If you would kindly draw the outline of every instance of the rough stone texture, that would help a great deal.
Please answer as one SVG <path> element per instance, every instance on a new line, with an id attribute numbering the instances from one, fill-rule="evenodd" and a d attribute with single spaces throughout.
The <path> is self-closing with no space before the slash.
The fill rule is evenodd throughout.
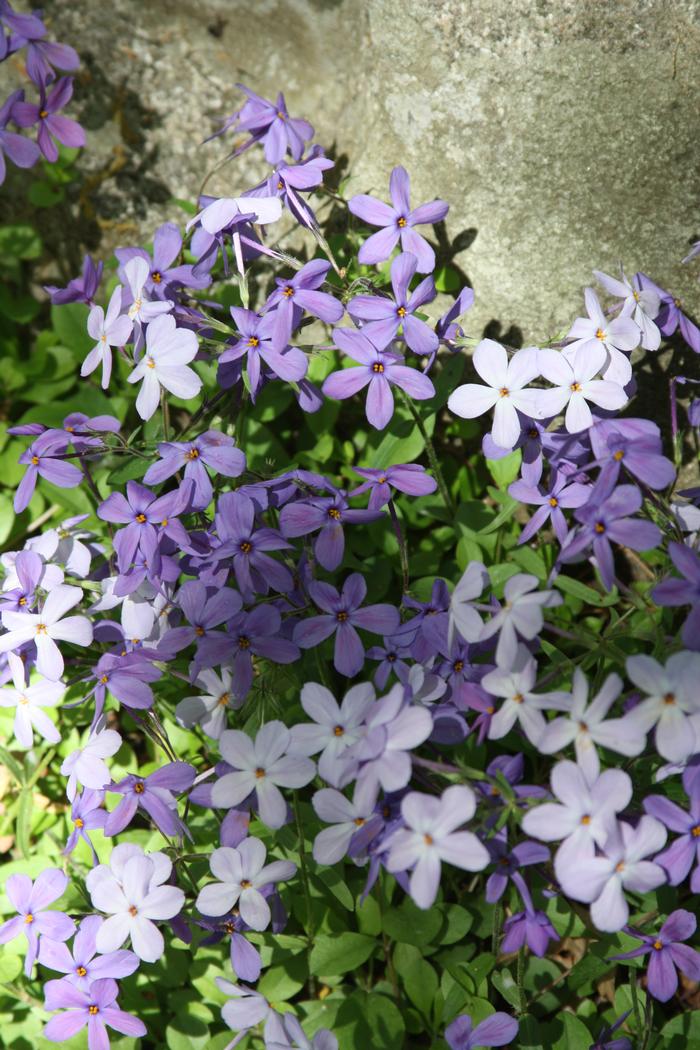
<path id="1" fill-rule="evenodd" d="M 233 84 L 240 79 L 265 95 L 283 88 L 292 114 L 310 118 L 321 143 L 349 156 L 350 190 L 386 194 L 389 169 L 400 161 L 412 174 L 416 201 L 442 196 L 452 204 L 446 227 L 451 238 L 466 230 L 456 262 L 476 288 L 477 302 L 468 327 L 477 335 L 490 320 L 520 328 L 526 343 L 554 335 L 577 313 L 592 267 L 613 271 L 621 259 L 630 273 L 641 267 L 700 307 L 695 271 L 679 264 L 691 237 L 700 231 L 700 121 L 695 80 L 700 56 L 700 8 L 695 0 L 312 0 L 112 0 L 47 0 L 46 9 L 54 35 L 75 45 L 85 60 L 77 97 L 91 140 L 82 162 L 93 178 L 81 202 L 95 238 L 99 226 L 105 244 L 124 243 L 174 213 L 169 197 L 194 197 L 204 173 L 227 154 L 221 140 L 200 148 L 198 143 L 237 102 Z M 239 190 L 255 173 L 255 161 L 247 159 L 217 173 L 207 188 L 220 193 Z"/>

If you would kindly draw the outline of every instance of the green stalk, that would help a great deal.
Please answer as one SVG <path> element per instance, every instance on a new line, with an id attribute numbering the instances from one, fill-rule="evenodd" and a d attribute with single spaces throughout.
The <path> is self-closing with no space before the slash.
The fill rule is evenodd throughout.
<path id="1" fill-rule="evenodd" d="M 402 390 L 402 396 L 425 442 L 428 458 L 436 479 L 441 496 L 449 513 L 454 517 L 456 509 L 440 467 L 434 445 L 418 412 L 411 400 Z"/>

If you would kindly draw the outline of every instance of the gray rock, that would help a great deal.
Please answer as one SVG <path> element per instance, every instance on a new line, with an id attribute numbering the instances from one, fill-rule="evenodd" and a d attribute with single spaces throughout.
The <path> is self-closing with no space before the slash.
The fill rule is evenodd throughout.
<path id="1" fill-rule="evenodd" d="M 91 139 L 81 162 L 91 178 L 81 206 L 101 232 L 104 248 L 148 236 L 160 220 L 184 216 L 169 201 L 174 197 L 194 199 L 205 174 L 225 157 L 229 141 L 200 142 L 238 103 L 234 82 L 242 80 L 265 95 L 284 89 L 292 115 L 305 115 L 316 127 L 318 141 L 348 156 L 348 192 L 371 191 L 385 198 L 391 166 L 402 162 L 412 175 L 416 203 L 439 195 L 451 203 L 446 229 L 452 238 L 466 230 L 456 262 L 476 288 L 476 305 L 468 321 L 471 334 L 479 335 L 490 320 L 519 328 L 526 344 L 554 336 L 582 309 L 581 287 L 592 280 L 592 267 L 614 272 L 621 260 L 630 274 L 640 267 L 694 305 L 698 300 L 694 268 L 679 265 L 692 235 L 698 233 L 700 138 L 695 74 L 700 56 L 700 6 L 693 0 L 432 0 L 176 0 L 114 0 L 108 5 L 91 0 L 50 0 L 45 7 L 53 35 L 73 44 L 85 59 L 76 98 Z M 215 173 L 207 188 L 216 193 L 236 192 L 261 174 L 260 157 L 250 154 Z"/>

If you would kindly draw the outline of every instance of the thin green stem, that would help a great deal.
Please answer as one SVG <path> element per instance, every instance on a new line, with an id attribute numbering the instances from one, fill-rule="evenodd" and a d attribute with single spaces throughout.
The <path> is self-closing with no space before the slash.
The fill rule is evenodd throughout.
<path id="1" fill-rule="evenodd" d="M 516 981 L 519 998 L 519 1013 L 524 1015 L 527 1011 L 527 999 L 524 986 L 525 950 L 522 946 L 518 952 L 516 967 Z"/>
<path id="2" fill-rule="evenodd" d="M 298 839 L 298 849 L 300 865 L 300 872 L 304 894 L 307 916 L 306 928 L 307 940 L 307 949 L 309 956 L 309 962 L 315 934 L 309 875 L 306 856 L 303 825 L 299 805 L 298 791 L 293 793 L 293 809 Z M 309 990 L 312 996 L 315 996 L 315 978 L 310 974 L 309 979 Z"/>
<path id="3" fill-rule="evenodd" d="M 398 543 L 402 574 L 403 583 L 402 588 L 405 595 L 409 590 L 409 570 L 408 553 L 405 538 L 401 526 L 393 499 L 389 499 L 388 508 Z"/>
<path id="4" fill-rule="evenodd" d="M 441 470 L 434 445 L 418 412 L 410 398 L 401 391 L 404 400 L 425 442 L 428 458 L 436 479 L 441 496 L 449 513 L 454 516 L 456 512 L 455 506 Z"/>

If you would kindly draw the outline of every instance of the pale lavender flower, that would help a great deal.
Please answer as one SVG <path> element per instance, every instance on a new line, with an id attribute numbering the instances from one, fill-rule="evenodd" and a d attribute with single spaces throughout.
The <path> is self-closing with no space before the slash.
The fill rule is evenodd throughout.
<path id="1" fill-rule="evenodd" d="M 47 96 L 46 89 L 47 85 L 39 85 L 40 99 L 38 104 L 18 101 L 12 106 L 12 118 L 19 127 L 31 127 L 38 124 L 37 141 L 43 156 L 52 164 L 58 159 L 59 153 L 55 140 L 69 147 L 81 147 L 85 145 L 85 134 L 83 128 L 75 121 L 59 112 L 69 103 L 73 93 L 73 77 L 62 77 L 50 85 L 51 89 Z"/>
<path id="2" fill-rule="evenodd" d="M 65 1013 L 53 1017 L 46 1025 L 43 1032 L 44 1038 L 50 1041 L 62 1043 L 76 1034 L 87 1025 L 89 1050 L 106 1050 L 109 1046 L 108 1027 L 131 1037 L 145 1036 L 147 1029 L 140 1019 L 119 1009 L 116 1003 L 119 988 L 115 980 L 104 978 L 92 982 L 89 991 L 81 990 L 65 979 L 50 981 L 45 986 L 45 1002 L 43 1007 L 47 1010 L 66 1009 Z"/>
<path id="3" fill-rule="evenodd" d="M 640 654 L 629 657 L 626 662 L 627 674 L 631 681 L 648 696 L 629 711 L 625 718 L 641 733 L 647 733 L 655 726 L 655 741 L 657 750 L 662 757 L 673 762 L 683 762 L 698 750 L 693 716 L 700 710 L 698 698 L 698 682 L 700 678 L 700 653 L 683 651 L 669 657 L 664 667 L 648 655 Z"/>
<path id="4" fill-rule="evenodd" d="M 481 680 L 481 686 L 493 696 L 501 697 L 505 700 L 491 720 L 488 735 L 489 739 L 502 739 L 518 721 L 529 741 L 537 747 L 547 724 L 541 711 L 551 708 L 560 708 L 566 703 L 567 693 L 560 691 L 538 694 L 533 692 L 537 676 L 537 663 L 525 647 L 518 644 L 511 668 L 497 668 L 488 672 Z"/>
<path id="5" fill-rule="evenodd" d="M 65 856 L 70 854 L 76 847 L 81 838 L 86 841 L 91 850 L 94 864 L 99 864 L 97 854 L 87 832 L 103 827 L 107 815 L 102 805 L 104 798 L 104 789 L 86 789 L 74 798 L 71 808 L 71 820 L 73 827 L 62 853 Z"/>
<path id="6" fill-rule="evenodd" d="M 632 797 L 632 782 L 628 774 L 621 770 L 613 769 L 605 770 L 594 782 L 589 783 L 580 767 L 572 761 L 564 760 L 553 766 L 550 780 L 553 794 L 560 801 L 553 803 L 547 802 L 529 810 L 523 818 L 522 827 L 525 834 L 545 842 L 563 840 L 555 859 L 555 871 L 571 867 L 576 871 L 576 863 L 584 857 L 592 857 L 596 845 L 602 848 L 615 824 L 615 815 L 627 807 Z"/>
<path id="7" fill-rule="evenodd" d="M 291 729 L 290 753 L 308 756 L 322 752 L 318 762 L 318 771 L 325 781 L 333 786 L 338 787 L 345 771 L 344 754 L 348 748 L 360 740 L 363 734 L 365 717 L 376 701 L 376 694 L 371 684 L 364 683 L 351 687 L 339 705 L 329 690 L 318 683 L 306 683 L 301 691 L 301 704 L 306 713 L 315 722 L 295 724 Z"/>
<path id="8" fill-rule="evenodd" d="M 243 699 L 236 696 L 233 690 L 233 675 L 230 667 L 221 667 L 219 675 L 212 669 L 203 669 L 197 676 L 194 683 L 203 693 L 187 697 L 177 704 L 175 715 L 178 722 L 190 730 L 197 723 L 209 737 L 218 740 L 226 728 L 227 723 L 226 712 L 228 708 L 235 709 L 243 705 Z"/>
<path id="9" fill-rule="evenodd" d="M 228 1044 L 228 1050 L 242 1039 L 249 1030 L 264 1022 L 263 1037 L 266 1045 L 274 1039 L 285 1040 L 285 1034 L 281 1018 L 262 994 L 245 985 L 237 985 L 221 977 L 216 977 L 215 982 L 220 991 L 232 998 L 222 1006 L 222 1018 L 231 1029 L 238 1033 L 232 1044 Z"/>
<path id="10" fill-rule="evenodd" d="M 298 1020 L 290 1011 L 281 1016 L 281 1021 L 286 1037 L 284 1042 L 276 1041 L 266 1042 L 266 1050 L 338 1050 L 338 1040 L 330 1030 L 323 1028 L 317 1029 L 311 1040 L 306 1036 Z"/>
<path id="11" fill-rule="evenodd" d="M 33 747 L 35 728 L 43 739 L 55 744 L 62 739 L 57 728 L 41 708 L 57 706 L 64 694 L 66 688 L 62 683 L 48 680 L 39 681 L 29 685 L 25 684 L 25 667 L 21 658 L 10 652 L 7 657 L 12 676 L 14 688 L 7 686 L 0 690 L 0 707 L 15 707 L 14 730 L 15 737 L 20 746 L 27 748 Z"/>
<path id="12" fill-rule="evenodd" d="M 267 929 L 272 917 L 269 904 L 261 892 L 263 888 L 282 881 L 288 881 L 296 872 L 296 865 L 287 861 L 275 861 L 265 866 L 266 847 L 259 839 L 251 837 L 241 842 L 238 848 L 222 847 L 213 851 L 210 858 L 211 873 L 220 881 L 204 886 L 197 898 L 196 905 L 202 914 L 212 916 L 224 915 L 237 905 L 242 919 L 252 929 L 259 931 Z"/>
<path id="13" fill-rule="evenodd" d="M 608 380 L 597 380 L 593 378 L 604 364 L 605 350 L 599 345 L 584 355 L 576 354 L 573 360 L 568 360 L 564 353 L 549 349 L 540 350 L 538 354 L 538 365 L 542 376 L 554 385 L 553 389 L 538 390 L 536 396 L 536 410 L 533 414 L 539 419 L 555 417 L 565 409 L 565 428 L 570 433 L 578 433 L 591 427 L 594 422 L 588 401 L 606 410 L 618 410 L 629 400 L 621 384 Z"/>
<path id="14" fill-rule="evenodd" d="M 380 510 L 392 497 L 392 488 L 400 492 L 415 496 L 427 495 L 436 491 L 437 485 L 435 479 L 428 475 L 424 467 L 417 463 L 390 466 L 384 469 L 352 467 L 355 473 L 366 479 L 351 495 L 357 495 L 370 489 L 368 510 Z"/>
<path id="15" fill-rule="evenodd" d="M 620 960 L 646 955 L 650 956 L 647 972 L 647 988 L 650 994 L 660 1002 L 668 1002 L 678 990 L 678 982 L 677 969 L 694 983 L 700 981 L 700 953 L 683 942 L 691 938 L 696 931 L 697 921 L 695 915 L 684 909 L 677 909 L 670 914 L 656 935 L 647 935 L 629 927 L 624 932 L 644 942 L 641 947 L 611 957 L 611 959 Z"/>
<path id="16" fill-rule="evenodd" d="M 662 334 L 653 320 L 658 316 L 661 304 L 660 297 L 656 291 L 641 282 L 639 275 L 635 275 L 630 282 L 622 270 L 620 280 L 597 270 L 593 270 L 594 275 L 608 292 L 622 300 L 622 308 L 617 320 L 621 320 L 631 317 L 641 333 L 641 345 L 644 349 L 654 351 L 659 349 Z"/>
<path id="17" fill-rule="evenodd" d="M 122 299 L 122 289 L 119 285 L 112 294 L 106 312 L 98 305 L 93 306 L 87 319 L 87 329 L 90 337 L 96 340 L 96 344 L 83 361 L 80 372 L 83 377 L 92 373 L 101 363 L 102 367 L 101 385 L 103 389 L 108 389 L 112 368 L 112 357 L 111 346 L 119 347 L 124 345 L 130 337 L 134 322 L 127 316 L 120 314 Z"/>
<path id="18" fill-rule="evenodd" d="M 453 590 L 449 603 L 447 645 L 451 649 L 456 633 L 468 643 L 475 642 L 480 638 L 483 627 L 483 621 L 471 603 L 482 594 L 489 581 L 488 572 L 483 563 L 471 561 Z"/>
<path id="19" fill-rule="evenodd" d="M 474 793 L 467 786 L 453 785 L 445 790 L 440 798 L 412 791 L 401 800 L 401 813 L 405 827 L 393 832 L 383 844 L 383 848 L 389 851 L 386 863 L 387 869 L 392 872 L 411 870 L 409 893 L 419 908 L 428 908 L 434 903 L 440 883 L 441 861 L 468 871 L 481 871 L 489 862 L 489 853 L 473 832 L 456 831 L 474 815 L 476 804 Z"/>
<path id="20" fill-rule="evenodd" d="M 517 351 L 509 361 L 507 352 L 499 343 L 486 338 L 477 345 L 473 355 L 474 368 L 485 384 L 462 384 L 449 395 L 448 408 L 462 418 L 475 418 L 494 408 L 493 426 L 491 434 L 495 444 L 503 448 L 512 449 L 521 437 L 521 423 L 516 408 L 529 415 L 533 415 L 542 392 L 526 386 L 540 374 L 539 351 L 535 348 L 527 348 Z"/>
<path id="21" fill-rule="evenodd" d="M 348 757 L 361 766 L 357 776 L 358 783 L 366 781 L 373 784 L 380 784 L 385 792 L 399 791 L 408 785 L 412 770 L 411 752 L 429 737 L 433 728 L 432 716 L 426 708 L 406 703 L 404 687 L 398 682 L 385 697 L 380 698 L 370 710 L 366 719 L 366 731 L 361 740 L 349 750 Z M 343 779 L 350 777 L 350 768 Z"/>
<path id="22" fill-rule="evenodd" d="M 378 604 L 360 608 L 366 594 L 366 582 L 359 573 L 352 573 L 345 581 L 341 592 L 331 585 L 321 581 L 314 581 L 309 586 L 309 593 L 313 601 L 323 610 L 323 614 L 301 621 L 294 630 L 294 642 L 304 649 L 313 648 L 335 633 L 334 665 L 340 674 L 352 677 L 360 671 L 364 663 L 364 649 L 356 628 L 360 628 L 376 634 L 389 635 L 399 626 L 399 615 L 395 607 L 387 604 Z"/>
<path id="23" fill-rule="evenodd" d="M 4 182 L 6 175 L 6 156 L 18 167 L 25 169 L 30 168 L 39 160 L 40 152 L 38 145 L 24 136 L 7 130 L 7 125 L 11 118 L 11 113 L 16 103 L 24 99 L 24 92 L 20 89 L 9 96 L 0 108 L 0 186 Z M 0 50 L 3 37 L 0 33 Z"/>
<path id="24" fill-rule="evenodd" d="M 85 578 L 89 575 L 92 558 L 103 549 L 100 545 L 82 542 L 92 538 L 92 533 L 79 527 L 90 515 L 82 514 L 64 520 L 55 528 L 44 531 L 41 535 L 28 541 L 28 549 L 39 555 L 44 561 L 58 563 L 64 566 L 67 573 L 78 578 Z M 45 590 L 53 589 L 43 584 Z"/>
<path id="25" fill-rule="evenodd" d="M 651 592 L 652 599 L 658 605 L 672 607 L 690 605 L 691 609 L 684 623 L 681 634 L 683 642 L 688 649 L 695 650 L 700 649 L 700 555 L 687 544 L 673 541 L 668 544 L 668 553 L 675 567 L 684 579 L 670 577 L 658 584 Z"/>
<path id="26" fill-rule="evenodd" d="M 260 819 L 270 828 L 279 828 L 285 823 L 287 806 L 279 787 L 299 788 L 309 783 L 315 773 L 315 764 L 309 759 L 290 754 L 291 732 L 279 721 L 271 721 L 260 728 L 254 742 L 244 731 L 228 730 L 221 735 L 220 746 L 222 757 L 234 770 L 217 780 L 212 789 L 212 802 L 215 807 L 228 808 L 237 806 L 254 791 Z"/>
<path id="27" fill-rule="evenodd" d="M 497 665 L 509 670 L 514 664 L 518 648 L 518 636 L 531 641 L 539 635 L 544 624 L 543 608 L 551 608 L 562 604 L 562 595 L 552 590 L 537 590 L 540 581 L 534 575 L 518 573 L 508 579 L 505 584 L 503 605 L 482 628 L 480 641 L 488 639 L 498 632 L 498 641 L 495 655 Z"/>
<path id="28" fill-rule="evenodd" d="M 182 236 L 179 228 L 175 223 L 167 222 L 158 227 L 153 236 L 153 255 L 152 259 L 145 249 L 136 247 L 117 248 L 114 253 L 120 264 L 119 273 L 121 280 L 125 279 L 124 266 L 134 258 L 141 257 L 147 264 L 149 273 L 142 287 L 151 295 L 164 300 L 172 286 L 184 286 L 200 289 L 205 287 L 212 281 L 209 274 L 195 274 L 193 265 L 172 265 L 179 257 L 182 250 Z"/>
<path id="29" fill-rule="evenodd" d="M 109 866 L 99 865 L 88 873 L 86 883 L 94 907 L 109 916 L 96 933 L 96 946 L 98 953 L 116 952 L 130 936 L 133 951 L 143 961 L 155 963 L 164 953 L 164 939 L 154 922 L 171 919 L 179 913 L 185 901 L 184 891 L 175 886 L 165 884 L 173 869 L 170 860 L 162 853 L 145 854 L 139 847 L 126 842 L 115 847 L 111 854 Z"/>
<path id="30" fill-rule="evenodd" d="M 61 773 L 69 777 L 66 790 L 68 799 L 72 802 L 75 797 L 77 784 L 93 789 L 104 788 L 112 779 L 104 759 L 115 754 L 121 746 L 122 738 L 116 731 L 104 728 L 105 720 L 102 716 L 92 730 L 85 744 L 71 753 L 63 762 L 60 768 Z"/>
<path id="31" fill-rule="evenodd" d="M 515 481 L 508 487 L 509 494 L 520 502 L 539 506 L 528 523 L 522 531 L 518 541 L 519 545 L 528 542 L 547 522 L 551 522 L 555 534 L 560 543 L 564 542 L 568 535 L 568 528 L 563 509 L 577 508 L 587 501 L 590 493 L 590 486 L 577 482 L 570 482 L 566 473 L 552 469 L 547 484 L 540 484 L 542 472 L 542 458 L 537 463 L 531 465 L 527 478 L 522 478 Z"/>
<path id="32" fill-rule="evenodd" d="M 513 1041 L 518 1034 L 519 1024 L 517 1020 L 504 1013 L 496 1012 L 474 1027 L 470 1015 L 463 1014 L 456 1018 L 445 1030 L 445 1038 L 451 1050 L 473 1050 L 473 1048 L 502 1046 Z"/>
<path id="33" fill-rule="evenodd" d="M 2 622 L 7 632 L 0 636 L 0 653 L 16 649 L 27 642 L 35 642 L 37 656 L 36 665 L 40 674 L 52 681 L 60 679 L 64 670 L 64 660 L 56 641 L 65 641 L 81 646 L 88 646 L 92 642 L 93 634 L 92 624 L 87 617 L 79 615 L 66 617 L 66 613 L 83 599 L 82 589 L 62 584 L 55 587 L 46 598 L 41 612 L 13 612 L 6 609 L 2 614 Z"/>
<path id="34" fill-rule="evenodd" d="M 623 821 L 614 824 L 604 842 L 604 856 L 576 855 L 570 854 L 556 865 L 557 877 L 565 893 L 574 899 L 591 904 L 591 918 L 596 928 L 604 932 L 616 932 L 623 928 L 629 917 L 629 907 L 623 891 L 628 890 L 639 893 L 646 893 L 657 888 L 667 880 L 666 872 L 661 866 L 644 858 L 659 851 L 664 845 L 667 836 L 665 827 L 651 816 L 642 816 L 635 828 Z"/>
<path id="35" fill-rule="evenodd" d="M 5 944 L 23 933 L 27 937 L 28 946 L 24 969 L 25 976 L 29 977 L 38 952 L 40 938 L 47 936 L 56 941 L 65 941 L 75 933 L 75 923 L 70 917 L 58 911 L 48 910 L 49 906 L 62 896 L 68 884 L 68 877 L 60 869 L 49 868 L 42 871 L 34 882 L 25 874 L 11 874 L 5 882 L 5 893 L 18 914 L 0 925 L 0 944 Z"/>
<path id="36" fill-rule="evenodd" d="M 137 256 L 127 262 L 124 268 L 124 277 L 131 294 L 131 302 L 127 312 L 127 316 L 137 328 L 137 336 L 140 332 L 140 325 L 149 323 L 158 317 L 171 311 L 175 304 L 170 300 L 151 300 L 145 290 L 146 285 L 150 279 L 149 264 L 144 258 Z"/>
<path id="37" fill-rule="evenodd" d="M 97 955 L 96 941 L 97 933 L 103 923 L 103 919 L 96 915 L 88 915 L 81 921 L 74 939 L 72 951 L 63 943 L 45 936 L 40 939 L 38 962 L 45 967 L 64 974 L 67 981 L 84 992 L 88 992 L 92 983 L 96 980 L 105 978 L 118 979 L 134 974 L 139 965 L 139 959 L 132 951 L 124 950 Z"/>
<path id="38" fill-rule="evenodd" d="M 372 819 L 377 797 L 377 784 L 367 779 L 356 784 L 352 802 L 339 791 L 333 788 L 325 788 L 315 792 L 312 798 L 312 805 L 318 817 L 332 826 L 322 829 L 316 836 L 313 846 L 313 856 L 317 863 L 328 865 L 335 864 L 347 854 L 354 836 L 367 826 Z"/>
<path id="39" fill-rule="evenodd" d="M 266 309 L 274 307 L 275 333 L 276 341 L 281 345 L 288 343 L 292 332 L 299 324 L 305 311 L 329 324 L 339 321 L 344 313 L 343 305 L 331 294 L 319 290 L 330 268 L 330 264 L 327 260 L 315 259 L 307 263 L 290 278 L 276 278 L 277 289 L 268 297 Z"/>
<path id="40" fill-rule="evenodd" d="M 683 784 L 690 803 L 688 813 L 665 796 L 657 795 L 647 796 L 643 801 L 644 811 L 659 820 L 670 830 L 680 834 L 669 847 L 655 857 L 655 862 L 661 865 L 667 873 L 669 882 L 672 886 L 677 886 L 685 880 L 695 864 L 689 887 L 694 894 L 700 892 L 700 780 L 693 776 L 694 770 L 693 766 L 687 766 L 683 774 Z"/>
<path id="41" fill-rule="evenodd" d="M 65 451 L 69 443 L 67 435 L 62 431 L 51 429 L 39 434 L 36 440 L 19 456 L 19 463 L 26 465 L 27 469 L 15 492 L 13 507 L 16 514 L 22 513 L 29 504 L 39 477 L 62 488 L 76 488 L 83 480 L 83 473 L 77 466 L 60 457 Z"/>
<path id="42" fill-rule="evenodd" d="M 130 824 L 139 807 L 145 811 L 163 835 L 174 837 L 189 833 L 177 813 L 176 793 L 180 793 L 192 786 L 196 773 L 194 767 L 184 762 L 170 762 L 146 777 L 131 774 L 115 784 L 111 784 L 106 790 L 125 796 L 108 815 L 103 828 L 105 836 L 114 836 Z"/>
<path id="43" fill-rule="evenodd" d="M 588 703 L 588 682 L 584 673 L 577 667 L 574 671 L 571 699 L 566 715 L 547 723 L 545 731 L 538 743 L 538 750 L 544 754 L 552 754 L 574 743 L 577 762 L 585 774 L 587 780 L 592 783 L 600 773 L 600 764 L 596 744 L 627 756 L 637 756 L 643 751 L 646 740 L 645 734 L 630 716 L 605 720 L 610 708 L 622 690 L 622 679 L 616 674 L 609 674 L 595 697 Z"/>
<path id="44" fill-rule="evenodd" d="M 589 361 L 597 364 L 590 376 L 602 369 L 605 379 L 624 386 L 630 381 L 632 373 L 629 359 L 624 355 L 638 345 L 640 338 L 639 326 L 628 316 L 622 315 L 612 320 L 606 319 L 593 288 L 585 288 L 584 295 L 588 318 L 576 318 L 567 336 L 572 341 L 564 351 L 564 355 L 576 369 L 585 368 Z"/>
<path id="45" fill-rule="evenodd" d="M 136 401 L 136 409 L 142 419 L 149 420 L 158 408 L 161 388 L 179 398 L 187 400 L 197 396 L 203 384 L 196 372 L 187 366 L 198 353 L 198 342 L 196 334 L 190 329 L 178 328 L 173 315 L 157 316 L 149 323 L 146 333 L 146 346 L 144 355 L 127 378 L 128 383 L 142 382 Z"/>
<path id="46" fill-rule="evenodd" d="M 412 253 L 419 259 L 417 268 L 420 273 L 430 273 L 435 267 L 434 250 L 413 227 L 423 224 L 435 224 L 444 218 L 448 210 L 448 204 L 438 199 L 410 210 L 410 182 L 408 174 L 403 167 L 397 166 L 392 171 L 390 178 L 391 206 L 364 194 L 354 196 L 348 203 L 349 211 L 370 225 L 383 228 L 366 240 L 360 248 L 358 259 L 361 264 L 373 264 L 387 260 L 400 239 L 403 251 Z"/>
<path id="47" fill-rule="evenodd" d="M 385 348 L 390 340 L 378 333 L 356 331 L 348 328 L 335 328 L 332 334 L 334 342 L 347 356 L 361 363 L 359 367 L 345 368 L 330 374 L 323 383 L 322 390 L 325 396 L 340 400 L 350 397 L 367 387 L 366 415 L 369 423 L 377 429 L 383 429 L 392 417 L 394 409 L 392 386 L 397 386 L 414 400 L 427 400 L 435 396 L 435 389 L 430 379 L 421 372 L 405 365 L 403 356 Z"/>

